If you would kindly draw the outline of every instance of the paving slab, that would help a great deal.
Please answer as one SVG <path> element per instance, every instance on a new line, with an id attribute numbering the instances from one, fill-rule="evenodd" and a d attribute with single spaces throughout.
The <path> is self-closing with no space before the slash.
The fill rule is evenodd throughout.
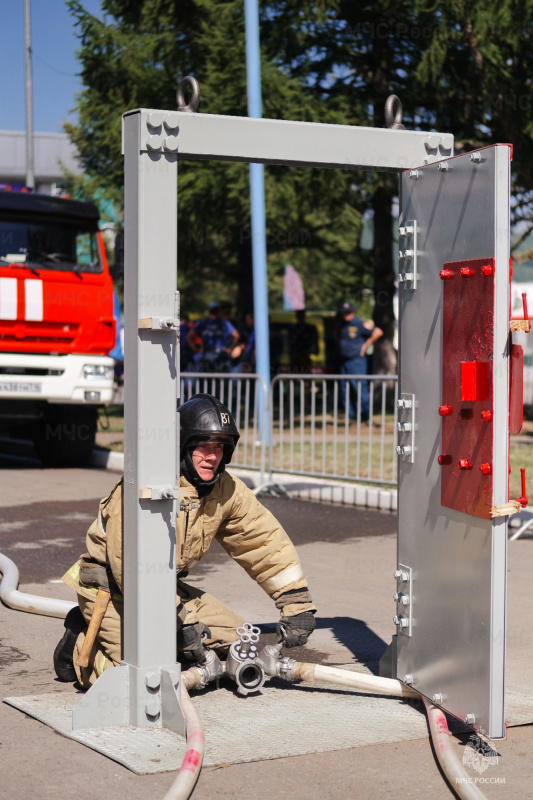
<path id="1" fill-rule="evenodd" d="M 396 546 L 394 514 L 266 497 L 265 502 L 294 538 L 319 611 L 318 626 L 308 646 L 295 652 L 295 658 L 374 672 L 393 631 Z M 420 738 L 403 741 L 389 741 L 232 764 L 227 761 L 203 769 L 193 800 L 223 800 L 243 794 L 271 795 L 276 800 L 332 800 L 408 797 L 412 800 L 445 800 L 454 796 L 435 763 L 426 729 Z M 170 773 L 138 775 L 6 704 L 0 704 L 0 797 L 21 800 L 38 794 L 41 800 L 78 798 L 89 790 L 96 795 L 116 795 L 127 800 L 163 797 L 174 777 Z M 21 591 L 73 599 L 73 595 L 64 585 L 56 584 L 68 559 L 84 551 L 84 537 L 93 505 L 109 490 L 97 491 L 82 504 L 77 500 L 85 490 L 85 470 L 75 477 L 63 475 L 56 489 L 52 472 L 37 470 L 21 476 L 26 492 L 20 488 L 17 502 L 4 507 L 8 529 L 2 531 L 2 542 L 8 542 L 21 565 Z M 63 629 L 62 621 L 16 612 L 0 606 L 0 697 L 51 694 L 75 696 L 71 686 L 55 681 L 51 668 L 51 656 Z M 533 631 L 529 615 L 533 549 L 532 540 L 524 538 L 509 545 L 507 685 L 509 716 L 513 692 L 519 696 L 518 722 L 528 720 L 533 693 Z M 266 631 L 274 631 L 276 611 L 268 597 L 215 543 L 208 555 L 193 571 L 187 580 L 215 594 L 253 622 L 260 623 Z M 482 777 L 494 779 L 482 787 L 488 798 L 533 798 L 533 724 L 509 728 L 507 742 L 498 742 L 499 764 L 488 768 Z M 216 709 L 210 711 L 215 693 L 193 695 L 194 702 L 207 704 L 201 711 L 208 739 L 213 737 Z M 454 749 L 461 761 L 469 735 L 450 737 Z M 236 702 L 236 727 L 244 704 L 257 698 L 235 698 L 226 690 L 227 702 Z M 31 525 L 15 525 L 40 517 L 43 526 L 32 538 Z M 248 735 L 252 738 L 258 728 L 254 712 Z M 305 726 L 300 723 L 290 733 L 298 738 Z M 31 504 L 35 496 L 42 502 L 37 514 Z M 358 703 L 373 699 L 355 693 Z M 320 695 L 320 688 L 309 688 L 312 697 Z M 319 737 L 328 737 L 329 720 Z M 53 506 L 56 494 L 62 498 L 60 506 Z M 303 691 L 295 686 L 284 692 Z M 111 486 L 116 477 L 107 473 Z M 378 698 L 390 707 L 390 699 Z"/>

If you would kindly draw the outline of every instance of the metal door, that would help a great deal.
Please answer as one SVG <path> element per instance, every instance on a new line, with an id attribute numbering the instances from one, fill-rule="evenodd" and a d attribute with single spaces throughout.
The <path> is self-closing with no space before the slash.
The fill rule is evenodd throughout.
<path id="1" fill-rule="evenodd" d="M 398 423 L 399 478 L 398 489 L 398 567 L 396 574 L 397 676 L 446 710 L 494 739 L 504 737 L 504 671 L 507 516 L 495 516 L 508 501 L 509 429 L 509 266 L 510 146 L 498 145 L 403 173 L 401 181 L 399 258 L 400 357 Z"/>

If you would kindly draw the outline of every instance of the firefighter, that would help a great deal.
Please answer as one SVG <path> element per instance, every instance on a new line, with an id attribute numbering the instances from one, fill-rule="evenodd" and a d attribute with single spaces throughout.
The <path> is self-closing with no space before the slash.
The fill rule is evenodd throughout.
<path id="1" fill-rule="evenodd" d="M 177 640 L 178 660 L 188 662 L 204 662 L 204 645 L 223 653 L 237 639 L 236 628 L 244 623 L 243 618 L 213 596 L 184 582 L 188 572 L 205 554 L 215 537 L 222 546 L 270 596 L 281 613 L 277 626 L 278 640 L 285 636 L 285 647 L 304 645 L 315 627 L 315 609 L 295 547 L 279 523 L 243 482 L 226 471 L 240 436 L 231 412 L 211 394 L 197 394 L 180 407 L 181 445 L 181 513 L 176 524 L 177 582 Z M 122 530 L 123 507 L 122 480 L 107 498 L 101 501 L 98 517 L 88 530 L 87 551 L 63 577 L 64 582 L 77 592 L 79 607 L 70 612 L 65 621 L 65 633 L 54 654 L 54 665 L 59 679 L 67 681 L 78 680 L 83 687 L 90 687 L 104 670 L 120 664 L 123 608 Z M 73 666 L 81 651 L 99 592 L 107 592 L 107 606 L 91 650 L 87 667 Z"/>

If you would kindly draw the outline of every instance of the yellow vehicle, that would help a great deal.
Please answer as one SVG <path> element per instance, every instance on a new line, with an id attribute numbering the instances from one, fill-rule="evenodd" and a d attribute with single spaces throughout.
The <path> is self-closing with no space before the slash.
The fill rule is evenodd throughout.
<path id="1" fill-rule="evenodd" d="M 311 355 L 311 368 L 314 373 L 333 373 L 338 372 L 335 362 L 336 346 L 334 336 L 334 330 L 338 312 L 323 310 L 316 311 L 306 311 L 306 322 L 317 328 L 318 353 Z M 289 372 L 290 362 L 288 346 L 288 327 L 296 322 L 296 311 L 269 311 L 270 347 L 270 358 L 272 366 L 274 372 L 278 371 Z M 206 315 L 192 312 L 189 316 L 192 324 Z"/>

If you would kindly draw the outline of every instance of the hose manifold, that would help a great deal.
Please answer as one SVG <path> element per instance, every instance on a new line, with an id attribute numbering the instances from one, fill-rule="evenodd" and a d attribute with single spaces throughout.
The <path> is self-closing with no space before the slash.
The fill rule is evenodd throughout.
<path id="1" fill-rule="evenodd" d="M 259 640 L 260 629 L 249 623 L 245 623 L 236 630 L 239 639 L 231 645 L 225 665 L 225 672 L 236 682 L 238 694 L 247 695 L 252 692 L 259 691 L 265 682 L 266 676 L 263 664 L 259 659 L 256 645 Z"/>

